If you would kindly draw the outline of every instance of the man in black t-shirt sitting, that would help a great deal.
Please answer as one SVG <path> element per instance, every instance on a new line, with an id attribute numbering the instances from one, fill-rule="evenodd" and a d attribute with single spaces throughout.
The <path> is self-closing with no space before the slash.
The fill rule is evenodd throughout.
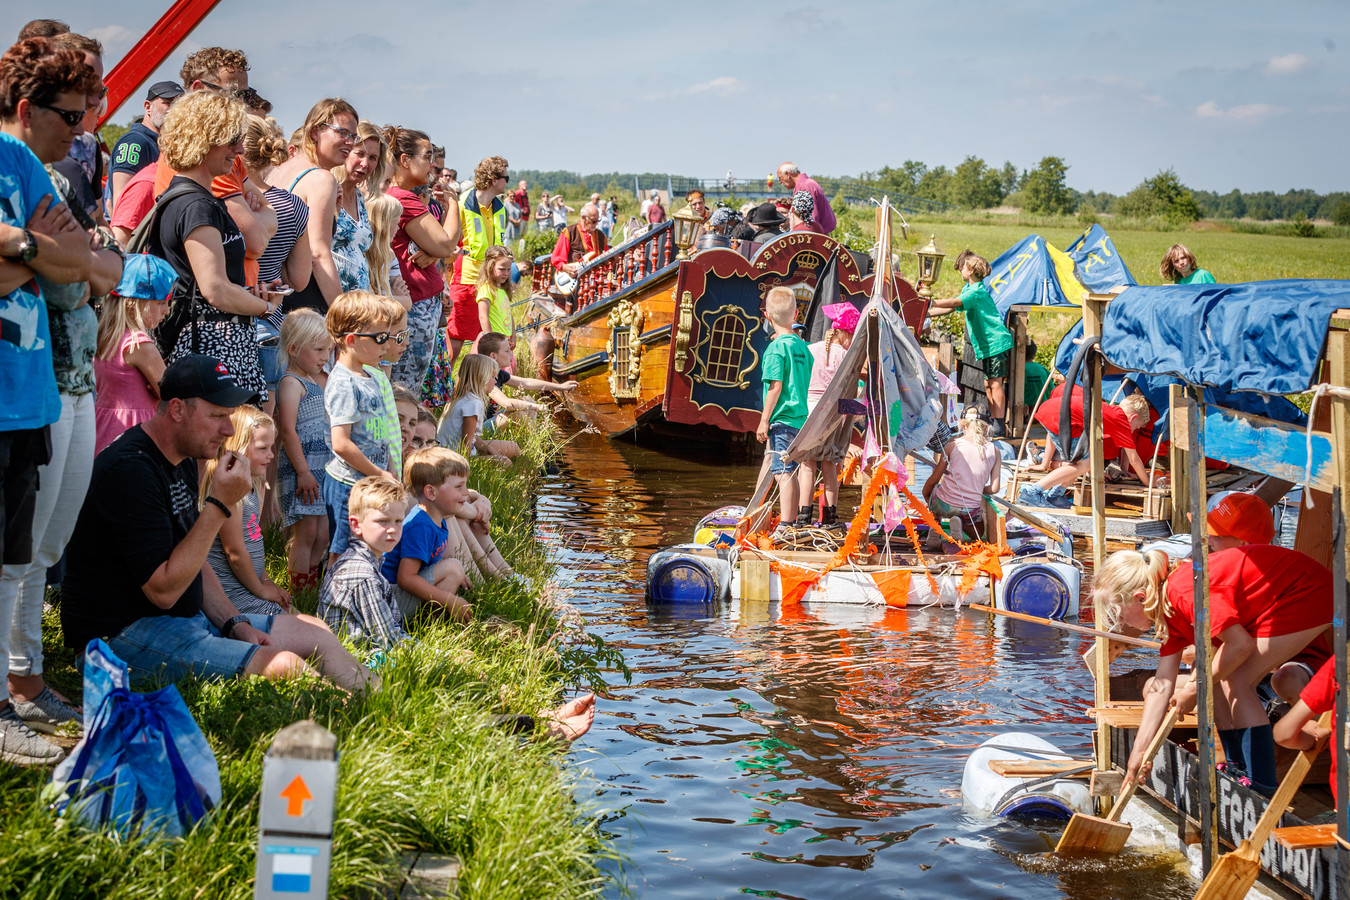
<path id="1" fill-rule="evenodd" d="M 239 386 L 226 365 L 211 357 L 187 354 L 168 367 L 160 383 L 160 400 L 154 417 L 124 433 L 95 459 L 91 481 L 68 550 L 68 569 L 62 590 L 61 619 L 67 645 L 82 652 L 90 640 L 101 637 L 129 665 L 133 678 L 232 677 L 248 674 L 275 679 L 314 671 L 305 660 L 313 659 L 319 671 L 344 688 L 355 689 L 373 683 L 376 677 L 349 654 L 320 620 L 304 615 L 241 615 L 229 600 L 205 558 L 220 528 L 250 488 L 250 464 L 244 456 L 230 452 L 221 459 L 212 486 L 199 512 L 197 460 L 215 458 L 223 441 L 233 433 L 231 414 L 236 406 L 256 401 L 258 395 Z"/>

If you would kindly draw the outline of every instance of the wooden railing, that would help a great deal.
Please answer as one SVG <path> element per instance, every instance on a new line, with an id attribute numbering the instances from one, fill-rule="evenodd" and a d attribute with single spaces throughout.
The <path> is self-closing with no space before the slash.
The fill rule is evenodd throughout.
<path id="1" fill-rule="evenodd" d="M 586 307 L 645 279 L 675 261 L 677 250 L 673 237 L 672 222 L 667 221 L 628 242 L 610 250 L 584 267 L 578 275 L 578 285 L 568 306 L 570 312 Z M 555 271 L 549 255 L 535 258 L 531 271 L 533 291 L 537 293 L 547 293 L 552 284 Z"/>

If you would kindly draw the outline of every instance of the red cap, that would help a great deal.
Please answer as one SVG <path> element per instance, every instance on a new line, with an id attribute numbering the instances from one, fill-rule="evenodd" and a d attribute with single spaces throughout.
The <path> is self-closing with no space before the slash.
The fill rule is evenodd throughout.
<path id="1" fill-rule="evenodd" d="M 1269 544 L 1275 534 L 1271 509 L 1261 500 L 1252 494 L 1235 492 L 1229 494 L 1214 504 L 1207 514 L 1207 524 L 1209 532 L 1214 535 L 1236 538 L 1250 544 Z"/>

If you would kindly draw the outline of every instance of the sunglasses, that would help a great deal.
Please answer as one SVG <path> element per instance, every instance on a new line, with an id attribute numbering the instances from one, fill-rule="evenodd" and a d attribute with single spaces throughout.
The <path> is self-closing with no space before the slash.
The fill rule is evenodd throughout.
<path id="1" fill-rule="evenodd" d="M 354 336 L 367 337 L 371 339 L 378 345 L 384 345 L 392 337 L 399 344 L 404 344 L 410 331 L 406 330 L 395 333 L 387 331 L 375 333 L 366 333 L 352 332 L 347 334 Z"/>
<path id="2" fill-rule="evenodd" d="M 34 105 L 52 112 L 60 117 L 68 127 L 74 127 L 80 123 L 84 118 L 86 114 L 86 110 L 68 110 L 47 104 L 34 103 Z"/>

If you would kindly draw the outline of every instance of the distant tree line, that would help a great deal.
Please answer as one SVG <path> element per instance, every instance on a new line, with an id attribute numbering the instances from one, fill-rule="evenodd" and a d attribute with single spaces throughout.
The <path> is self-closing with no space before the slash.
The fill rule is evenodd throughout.
<path id="1" fill-rule="evenodd" d="M 1081 192 L 1066 185 L 1069 164 L 1061 157 L 1047 155 L 1033 168 L 1019 170 L 1009 161 L 996 168 L 977 156 L 969 156 L 952 169 L 944 165 L 931 168 L 923 162 L 908 160 L 899 166 L 863 173 L 855 178 L 819 178 L 828 193 L 840 181 L 862 182 L 880 192 L 912 196 L 965 209 L 987 209 L 1002 205 L 1013 206 L 1034 214 L 1093 216 L 1100 213 L 1142 219 L 1162 219 L 1180 224 L 1204 218 L 1306 221 L 1319 218 L 1350 227 L 1350 192 L 1319 193 L 1309 190 L 1245 192 L 1234 189 L 1224 194 L 1187 188 L 1170 167 L 1145 180 L 1124 195 L 1091 191 Z M 645 186 L 663 186 L 669 176 L 678 190 L 691 179 L 659 173 L 595 173 L 582 176 L 575 172 L 522 170 L 514 177 L 529 179 L 532 190 L 595 189 L 604 184 L 607 194 L 620 187 L 631 192 L 635 177 Z"/>

